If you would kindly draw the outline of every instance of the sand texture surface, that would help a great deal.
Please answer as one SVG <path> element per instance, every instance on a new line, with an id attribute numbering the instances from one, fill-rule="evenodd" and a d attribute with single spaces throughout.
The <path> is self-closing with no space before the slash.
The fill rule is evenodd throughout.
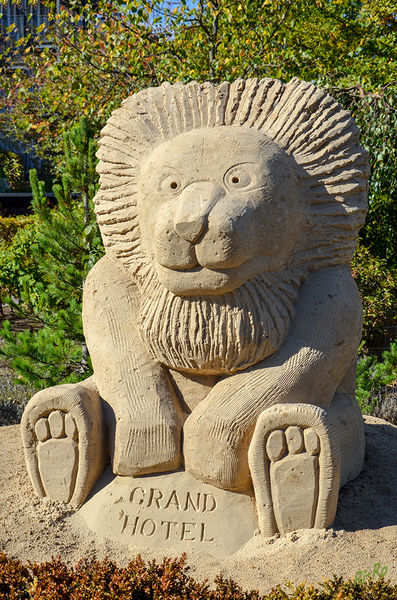
<path id="1" fill-rule="evenodd" d="M 337 514 L 333 529 L 300 531 L 284 536 L 267 539 L 256 536 L 236 553 L 225 558 L 215 558 L 207 554 L 190 554 L 187 561 L 193 576 L 199 580 L 207 579 L 211 582 L 219 572 L 235 580 L 246 589 L 258 589 L 262 594 L 278 583 L 288 580 L 296 583 L 304 581 L 315 583 L 334 574 L 353 578 L 357 570 L 372 570 L 375 562 L 388 567 L 387 577 L 397 584 L 397 427 L 373 417 L 366 417 L 366 456 L 364 469 L 358 478 L 344 487 L 340 494 Z M 110 558 L 119 564 L 127 563 L 138 551 L 133 548 L 117 546 L 106 540 L 96 537 L 84 524 L 80 515 L 65 505 L 59 505 L 47 500 L 39 500 L 34 496 L 25 468 L 18 426 L 0 427 L 0 548 L 10 556 L 24 560 L 44 561 L 58 555 L 69 564 L 76 564 L 80 558 Z M 146 559 L 178 555 L 172 548 L 168 551 L 152 549 L 138 552 Z"/>

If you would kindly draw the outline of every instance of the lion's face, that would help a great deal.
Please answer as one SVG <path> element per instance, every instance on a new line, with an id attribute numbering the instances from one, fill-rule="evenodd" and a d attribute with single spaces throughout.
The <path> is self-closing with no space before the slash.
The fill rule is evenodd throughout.
<path id="1" fill-rule="evenodd" d="M 223 126 L 190 131 L 157 146 L 145 160 L 140 171 L 138 186 L 138 201 L 139 221 L 143 248 L 155 269 L 162 285 L 174 294 L 182 296 L 230 293 L 259 274 L 278 271 L 285 266 L 299 235 L 303 210 L 293 161 L 280 147 L 260 132 L 241 127 Z"/>

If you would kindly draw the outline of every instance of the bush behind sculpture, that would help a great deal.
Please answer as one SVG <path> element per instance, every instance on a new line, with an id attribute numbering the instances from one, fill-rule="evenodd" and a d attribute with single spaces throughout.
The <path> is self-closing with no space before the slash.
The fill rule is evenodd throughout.
<path id="1" fill-rule="evenodd" d="M 33 198 L 32 204 L 34 215 L 26 219 L 26 226 L 18 229 L 12 239 L 9 233 L 11 226 L 16 227 L 14 220 L 3 226 L 5 242 L 0 248 L 0 300 L 9 302 L 15 312 L 36 325 L 35 329 L 14 333 L 8 323 L 4 325 L 1 335 L 5 343 L 1 350 L 11 366 L 18 373 L 21 383 L 30 383 L 39 388 L 62 382 L 78 381 L 89 374 L 89 359 L 84 354 L 81 314 L 81 301 L 83 282 L 88 271 L 102 253 L 102 244 L 92 213 L 92 198 L 95 194 L 97 178 L 96 171 L 95 146 L 92 129 L 85 118 L 64 138 L 65 163 L 62 172 L 61 184 L 54 185 L 56 207 L 49 206 L 44 191 L 44 183 L 38 180 L 37 172 L 32 169 L 30 176 Z"/>

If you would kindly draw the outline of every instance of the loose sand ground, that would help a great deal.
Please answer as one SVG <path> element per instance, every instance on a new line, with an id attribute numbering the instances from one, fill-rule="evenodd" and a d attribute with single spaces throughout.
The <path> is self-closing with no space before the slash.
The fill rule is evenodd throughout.
<path id="1" fill-rule="evenodd" d="M 188 561 L 192 575 L 200 580 L 207 579 L 211 582 L 219 572 L 234 579 L 246 589 L 258 589 L 263 593 L 284 580 L 296 582 L 318 582 L 334 573 L 348 578 L 354 577 L 357 570 L 372 569 L 375 562 L 388 567 L 387 577 L 397 584 L 397 427 L 370 416 L 366 421 L 366 457 L 364 470 L 357 479 L 344 487 L 340 494 L 337 514 L 333 530 L 303 531 L 267 540 L 256 537 L 234 555 L 221 559 L 204 554 L 189 554 Z M 57 555 L 70 564 L 74 564 L 81 558 L 103 558 L 107 556 L 120 564 L 128 562 L 137 552 L 130 548 L 120 547 L 97 537 L 88 530 L 78 514 L 63 505 L 57 505 L 47 500 L 38 500 L 33 494 L 25 469 L 19 433 L 19 426 L 0 427 L 0 548 L 10 556 L 24 560 L 43 561 Z M 145 559 L 177 555 L 171 550 L 167 552 L 152 551 L 140 552 Z"/>

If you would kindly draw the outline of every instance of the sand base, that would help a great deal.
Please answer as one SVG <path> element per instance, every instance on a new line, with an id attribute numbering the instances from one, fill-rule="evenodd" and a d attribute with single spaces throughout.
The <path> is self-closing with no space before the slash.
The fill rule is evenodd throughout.
<path id="1" fill-rule="evenodd" d="M 364 469 L 359 477 L 341 490 L 334 528 L 327 530 L 304 530 L 266 540 L 257 535 L 233 555 L 222 558 L 216 558 L 205 553 L 188 554 L 187 562 L 191 568 L 191 574 L 199 580 L 208 579 L 212 581 L 220 572 L 236 581 L 246 589 L 258 589 L 262 594 L 278 583 L 288 580 L 298 583 L 303 581 L 315 583 L 334 574 L 350 578 L 359 570 L 372 570 L 375 562 L 388 567 L 386 578 L 397 584 L 397 427 L 372 417 L 367 417 L 365 426 L 367 449 Z M 58 555 L 69 564 L 75 564 L 80 558 L 109 557 L 119 564 L 126 564 L 138 552 L 146 559 L 178 555 L 173 549 L 136 549 L 118 545 L 98 537 L 90 531 L 79 514 L 64 505 L 58 505 L 48 500 L 40 500 L 34 496 L 25 468 L 18 426 L 0 427 L 0 548 L 11 557 L 35 561 L 44 561 Z"/>
<path id="2" fill-rule="evenodd" d="M 134 548 L 173 548 L 173 553 L 180 554 L 187 552 L 204 552 L 216 556 L 225 556 L 233 554 L 246 544 L 253 536 L 258 527 L 254 499 L 248 495 L 235 493 L 213 487 L 198 480 L 183 470 L 172 473 L 131 477 L 115 477 L 109 466 L 100 478 L 86 502 L 79 511 L 79 515 L 96 535 L 104 537 L 119 544 L 123 544 Z"/>

